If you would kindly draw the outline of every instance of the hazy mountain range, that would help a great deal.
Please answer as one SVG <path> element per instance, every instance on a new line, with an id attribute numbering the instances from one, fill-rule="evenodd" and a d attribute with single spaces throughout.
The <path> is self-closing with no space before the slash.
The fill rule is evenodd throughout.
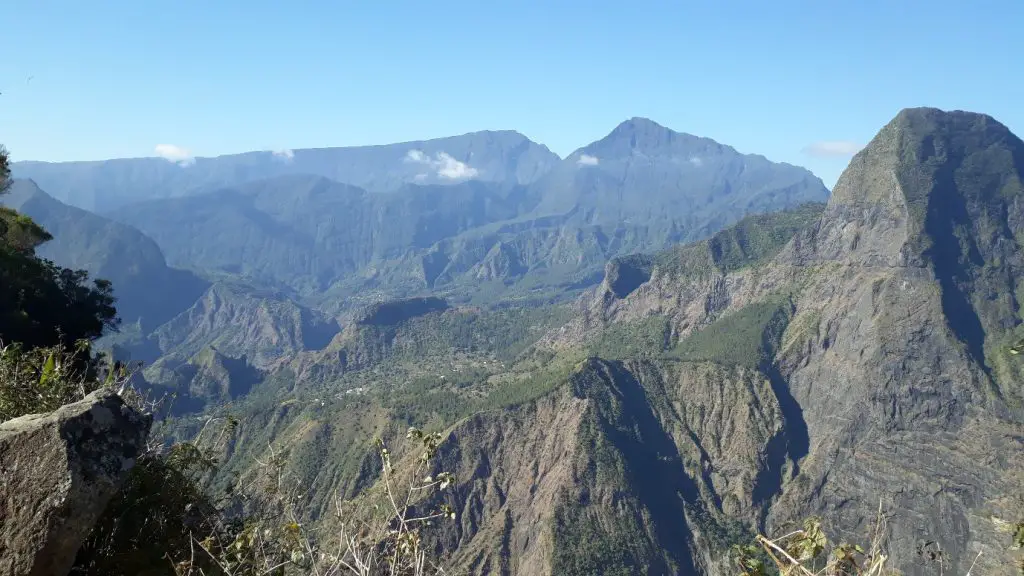
<path id="1" fill-rule="evenodd" d="M 141 201 L 194 194 L 277 176 L 300 174 L 320 176 L 375 192 L 391 191 L 407 183 L 428 184 L 461 182 L 467 180 L 524 184 L 535 181 L 559 161 L 558 156 L 515 131 L 496 131 L 475 133 L 426 141 L 377 146 L 288 150 L 253 152 L 209 158 L 185 158 L 175 161 L 158 158 L 119 159 L 102 161 L 53 163 L 39 162 L 17 162 L 13 167 L 14 177 L 32 179 L 55 198 L 72 205 L 100 212 Z"/>
<path id="2" fill-rule="evenodd" d="M 431 533 L 431 548 L 471 574 L 730 574 L 728 547 L 808 515 L 821 515 L 829 532 L 860 540 L 884 506 L 894 563 L 907 574 L 933 573 L 917 550 L 923 541 L 940 542 L 949 573 L 1005 574 L 1013 559 L 1004 533 L 1024 471 L 1024 369 L 1007 347 L 1021 338 L 1024 259 L 1024 143 L 990 116 L 913 108 L 899 113 L 852 161 L 831 195 L 811 173 L 634 117 L 563 159 L 514 132 L 486 132 L 424 142 L 357 148 L 262 152 L 206 159 L 134 159 L 89 163 L 15 163 L 16 189 L 3 200 L 35 218 L 55 236 L 43 255 L 112 279 L 128 328 L 106 340 L 118 353 L 147 360 L 143 385 L 179 395 L 172 435 L 193 433 L 204 417 L 229 410 L 240 422 L 222 456 L 225 474 L 247 474 L 268 449 L 285 456 L 285 470 L 308 488 L 308 522 L 327 523 L 335 496 L 356 498 L 379 479 L 369 441 L 396 439 L 412 424 L 446 432 L 439 454 L 444 469 L 454 471 L 456 520 Z"/>
<path id="3" fill-rule="evenodd" d="M 158 158 L 63 164 L 15 163 L 15 176 L 30 177 L 42 188 L 82 205 L 80 192 L 88 191 L 88 205 L 112 207 L 102 214 L 139 229 L 158 244 L 171 265 L 211 276 L 241 278 L 248 283 L 285 292 L 334 312 L 348 305 L 439 290 L 459 299 L 492 299 L 528 292 L 542 299 L 597 282 L 605 261 L 617 254 L 652 250 L 707 235 L 749 213 L 769 211 L 828 197 L 822 182 L 803 169 L 771 162 L 704 139 L 674 132 L 645 119 L 634 118 L 621 124 L 606 137 L 561 160 L 537 144 L 511 132 L 479 133 L 425 142 L 370 147 L 296 151 L 287 158 L 264 152 L 175 164 Z M 457 158 L 459 177 L 448 178 L 436 158 Z M 438 172 L 423 180 L 417 176 L 431 166 Z"/>

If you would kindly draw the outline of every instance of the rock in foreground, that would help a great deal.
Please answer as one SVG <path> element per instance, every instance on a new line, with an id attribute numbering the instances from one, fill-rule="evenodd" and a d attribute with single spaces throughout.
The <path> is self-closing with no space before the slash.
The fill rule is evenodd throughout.
<path id="1" fill-rule="evenodd" d="M 0 575 L 58 575 L 68 573 L 80 546 L 144 448 L 151 420 L 127 405 L 113 391 L 101 390 L 50 413 L 23 416 L 0 424 Z"/>

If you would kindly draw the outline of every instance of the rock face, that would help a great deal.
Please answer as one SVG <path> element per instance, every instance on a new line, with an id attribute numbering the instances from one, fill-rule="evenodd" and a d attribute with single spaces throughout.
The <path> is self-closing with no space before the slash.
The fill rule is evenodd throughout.
<path id="1" fill-rule="evenodd" d="M 790 521 L 819 515 L 832 542 L 870 542 L 880 506 L 885 512 L 884 541 L 891 566 L 906 574 L 1017 574 L 1020 558 L 1011 548 L 1007 527 L 1024 517 L 1020 496 L 1024 468 L 1024 359 L 1007 351 L 1024 333 L 1024 142 L 985 115 L 917 108 L 902 112 L 852 161 L 827 205 L 748 218 L 702 242 L 677 247 L 652 257 L 622 258 L 608 265 L 604 282 L 581 302 L 572 320 L 551 332 L 508 372 L 488 377 L 485 393 L 508 395 L 451 422 L 450 434 L 438 451 L 438 468 L 455 473 L 456 483 L 442 498 L 456 510 L 456 520 L 428 533 L 430 549 L 443 552 L 453 570 L 477 574 L 648 574 L 731 575 L 730 546 L 751 541 L 756 531 L 779 536 Z M 379 322 L 348 329 L 307 365 L 294 364 L 295 380 L 332 380 L 320 367 L 365 371 L 404 343 L 395 327 Z M 313 479 L 322 481 L 310 498 L 327 503 L 330 495 L 372 482 L 372 468 L 356 456 L 358 430 L 324 451 L 310 451 L 295 462 L 323 462 Z M 313 407 L 305 421 L 288 413 L 295 402 L 257 420 L 283 445 L 344 423 L 341 417 L 327 423 Z M 375 435 L 390 414 L 371 394 L 345 411 Z M 457 404 L 451 388 L 436 386 L 430 402 Z M 653 132 L 641 130 L 635 139 L 640 153 Z M 928 557 L 941 549 L 941 566 Z"/>
<path id="2" fill-rule="evenodd" d="M 25 416 L 0 424 L 0 575 L 59 575 L 68 573 L 80 546 L 144 448 L 151 420 L 128 406 L 113 391 L 101 390 L 51 413 Z"/>
<path id="3" fill-rule="evenodd" d="M 606 334 L 634 342 L 644 326 L 664 326 L 664 346 L 646 354 L 582 361 L 558 392 L 514 411 L 482 414 L 455 427 L 441 454 L 460 482 L 456 490 L 461 522 L 442 539 L 456 564 L 480 573 L 575 575 L 605 573 L 725 575 L 735 573 L 726 561 L 729 544 L 751 540 L 753 530 L 779 535 L 789 521 L 819 515 L 835 540 L 868 542 L 881 504 L 891 565 L 906 574 L 1016 574 L 1018 562 L 1005 527 L 1023 517 L 1019 496 L 1024 470 L 1024 362 L 1006 351 L 1024 332 L 1024 143 L 992 118 L 979 114 L 918 109 L 901 111 L 849 165 L 827 206 L 797 231 L 772 221 L 742 225 L 709 241 L 656 255 L 652 269 L 626 278 L 615 268 L 567 326 L 552 333 L 546 345 L 559 352 L 578 350 Z M 534 409 L 532 425 L 546 433 L 542 440 L 506 421 Z M 562 440 L 553 456 L 546 443 L 553 434 Z M 927 556 L 936 547 L 943 552 L 940 565 Z"/>

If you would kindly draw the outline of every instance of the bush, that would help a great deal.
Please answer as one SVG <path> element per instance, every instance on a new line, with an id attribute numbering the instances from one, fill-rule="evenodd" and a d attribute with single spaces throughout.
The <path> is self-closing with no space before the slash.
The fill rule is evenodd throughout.
<path id="1" fill-rule="evenodd" d="M 9 156 L 6 148 L 2 145 L 0 145 L 0 194 L 6 193 L 11 184 L 10 174 L 11 176 L 9 161 Z"/>
<path id="2" fill-rule="evenodd" d="M 27 414 L 52 411 L 65 404 L 79 400 L 99 387 L 99 382 L 87 376 L 82 370 L 81 357 L 89 354 L 87 341 L 71 352 L 61 344 L 50 347 L 25 350 L 21 344 L 0 345 L 0 422 Z"/>
<path id="3" fill-rule="evenodd" d="M 36 256 L 35 249 L 52 237 L 28 217 L 6 207 L 0 207 L 0 344 L 19 343 L 25 352 L 37 348 L 60 346 L 81 351 L 80 340 L 92 341 L 100 337 L 106 329 L 114 328 L 118 325 L 112 287 L 108 281 L 94 280 L 90 285 L 88 272 L 64 268 Z M 0 193 L 6 190 L 10 182 L 6 151 L 0 146 Z M 95 367 L 89 354 L 75 354 L 74 360 L 87 376 Z"/>
<path id="4" fill-rule="evenodd" d="M 219 497 L 212 497 L 212 482 L 219 464 L 213 454 L 223 451 L 233 437 L 237 422 L 229 418 L 209 420 L 192 442 L 178 443 L 168 448 L 156 447 L 138 461 L 118 496 L 110 503 L 77 557 L 73 575 L 263 576 L 292 574 L 421 576 L 440 572 L 428 559 L 420 531 L 442 518 L 455 518 L 451 508 L 443 504 L 425 514 L 417 504 L 454 483 L 451 474 L 439 472 L 426 476 L 442 436 L 411 428 L 406 435 L 417 456 L 409 469 L 397 470 L 390 452 L 379 440 L 377 445 L 382 464 L 382 479 L 376 488 L 350 502 L 336 502 L 336 515 L 328 530 L 312 530 L 302 523 L 310 511 L 306 509 L 306 487 L 287 470 L 287 453 L 271 447 L 256 473 L 229 484 Z"/>

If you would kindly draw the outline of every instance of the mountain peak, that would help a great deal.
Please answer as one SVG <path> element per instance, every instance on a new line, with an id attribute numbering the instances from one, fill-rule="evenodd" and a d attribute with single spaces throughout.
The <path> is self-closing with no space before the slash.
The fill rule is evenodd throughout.
<path id="1" fill-rule="evenodd" d="M 822 226 L 817 246 L 837 257 L 890 265 L 921 265 L 930 262 L 940 267 L 966 259 L 974 262 L 982 255 L 998 254 L 996 244 L 1017 242 L 1006 232 L 1019 226 L 1015 208 L 1024 196 L 1024 143 L 989 115 L 960 111 L 944 111 L 932 108 L 915 108 L 901 111 L 854 157 L 835 185 Z"/>
<path id="2" fill-rule="evenodd" d="M 664 126 L 644 117 L 633 117 L 622 122 L 609 134 L 607 138 L 630 138 L 639 144 L 644 143 L 652 143 L 667 142 L 671 140 L 676 136 L 683 136 Z"/>
<path id="3" fill-rule="evenodd" d="M 1024 144 L 1005 126 L 988 115 L 958 110 L 950 111 L 921 107 L 901 110 L 852 161 L 839 180 L 833 192 L 833 202 L 844 204 L 891 202 L 897 199 L 889 193 L 894 188 L 898 189 L 912 216 L 920 217 L 932 197 L 953 190 L 968 194 L 989 196 L 998 192 L 987 187 L 1012 181 L 1024 167 Z M 963 179 L 970 172 L 970 183 Z"/>
<path id="4" fill-rule="evenodd" d="M 879 133 L 876 139 L 883 142 L 894 137 L 904 144 L 921 141 L 938 139 L 947 141 L 963 152 L 968 152 L 977 147 L 986 147 L 1009 139 L 1017 140 L 1007 127 L 985 114 L 959 110 L 943 111 L 938 108 L 904 108 Z M 910 150 L 900 149 L 902 155 Z M 904 157 L 904 161 L 913 159 Z"/>
<path id="5" fill-rule="evenodd" d="M 648 118 L 644 117 L 634 116 L 620 123 L 615 130 L 641 130 L 664 131 L 671 131 L 670 129 Z"/>
<path id="6" fill-rule="evenodd" d="M 891 122 L 904 123 L 917 123 L 930 122 L 936 125 L 940 125 L 967 121 L 972 122 L 984 122 L 991 123 L 1005 130 L 1003 126 L 993 118 L 986 114 L 962 110 L 952 110 L 948 111 L 932 107 L 916 107 L 902 109 Z"/>
<path id="7" fill-rule="evenodd" d="M 638 152 L 645 155 L 658 154 L 679 155 L 684 158 L 692 154 L 716 154 L 733 149 L 721 145 L 713 140 L 675 131 L 645 117 L 633 117 L 620 123 L 604 138 L 587 146 L 583 150 L 588 153 L 597 153 L 603 156 L 628 156 Z"/>

